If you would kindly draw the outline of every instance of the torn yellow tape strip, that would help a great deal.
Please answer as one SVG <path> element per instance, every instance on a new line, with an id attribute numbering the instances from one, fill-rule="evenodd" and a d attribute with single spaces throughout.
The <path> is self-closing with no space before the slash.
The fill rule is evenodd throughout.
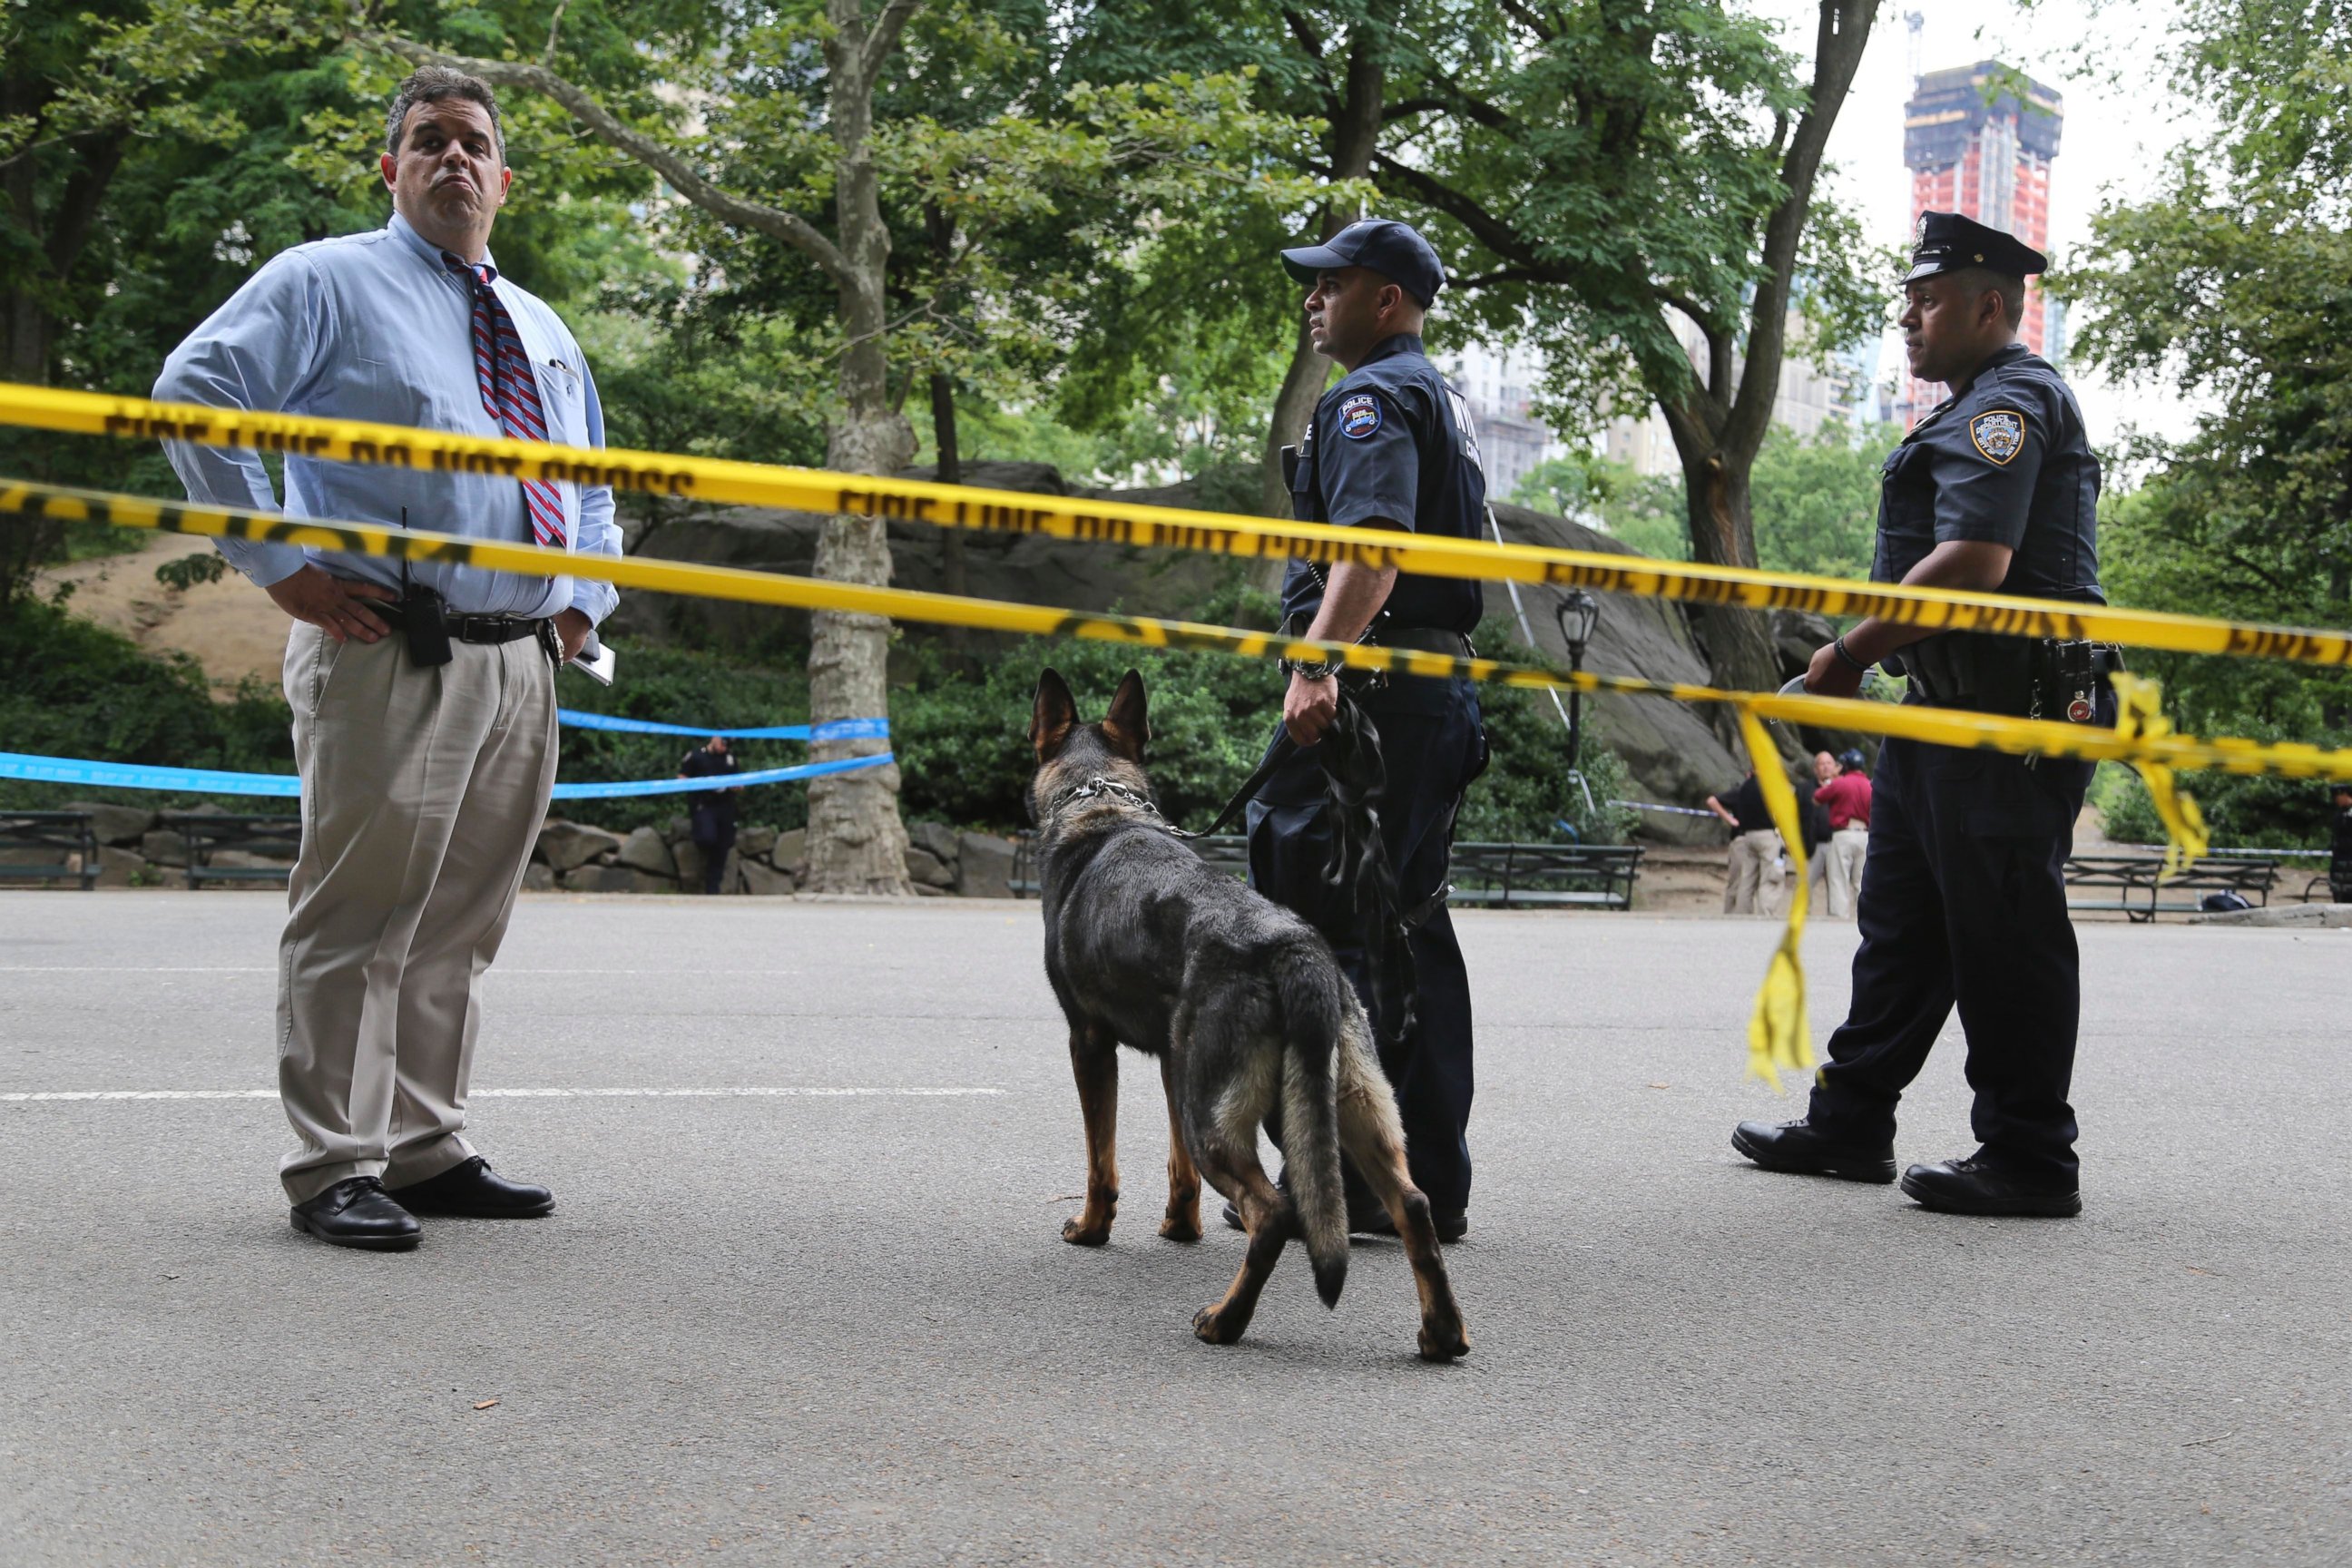
<path id="1" fill-rule="evenodd" d="M 2072 758 L 2305 777 L 2352 776 L 2352 752 L 2294 743 L 2119 732 L 2062 722 L 1836 698 L 1737 692 L 1705 686 L 1578 672 L 1366 645 L 1328 643 L 1190 622 L 1070 610 L 639 557 L 605 557 L 364 523 L 318 521 L 0 479 L 0 511 L 152 529 L 201 537 L 228 537 L 535 575 L 567 574 L 642 590 L 1045 637 L 1070 637 L 1166 650 L 1209 651 L 1247 658 L 1326 659 L 1360 669 L 1517 687 L 1654 696 L 1686 703 L 1736 703 L 1766 719 L 1958 746 Z"/>
<path id="2" fill-rule="evenodd" d="M 1759 993 L 1748 1026 L 1749 1072 L 1781 1092 L 1780 1071 L 1809 1069 L 1814 1065 L 1801 950 L 1810 896 L 1809 862 L 1800 822 L 1800 806 L 1777 750 L 1751 704 L 1742 702 L 1738 711 L 1743 737 L 1766 804 L 1793 865 L 1793 883 L 1786 924 Z"/>
<path id="3" fill-rule="evenodd" d="M 1232 516 L 612 448 L 583 448 L 283 414 L 249 413 L 0 383 L 0 423 L 71 433 L 165 439 L 436 471 L 489 472 L 728 503 L 885 517 L 947 527 L 1214 553 L 1241 558 L 1352 562 L 1435 576 L 1536 584 L 1750 608 L 1786 608 L 1958 630 L 2110 642 L 2170 651 L 2265 658 L 2352 667 L 2352 633 L 2237 623 L 2171 614 L 1650 560 L 1646 558 Z"/>

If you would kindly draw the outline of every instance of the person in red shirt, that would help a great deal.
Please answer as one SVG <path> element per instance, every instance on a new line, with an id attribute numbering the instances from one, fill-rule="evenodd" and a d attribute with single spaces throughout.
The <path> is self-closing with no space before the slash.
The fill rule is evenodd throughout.
<path id="1" fill-rule="evenodd" d="M 1815 790 L 1813 800 L 1827 809 L 1832 833 L 1823 853 L 1828 866 L 1828 911 L 1832 918 L 1849 918 L 1853 912 L 1868 842 L 1872 786 L 1862 752 L 1851 749 L 1836 759 L 1842 771 Z"/>

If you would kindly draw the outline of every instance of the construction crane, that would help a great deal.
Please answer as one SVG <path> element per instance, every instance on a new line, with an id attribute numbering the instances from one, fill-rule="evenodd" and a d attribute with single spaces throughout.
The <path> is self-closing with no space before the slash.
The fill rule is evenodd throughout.
<path id="1" fill-rule="evenodd" d="M 1907 70 L 1916 86 L 1921 75 L 1923 40 L 1926 20 L 1923 12 L 1916 9 L 1905 12 L 1903 19 L 1908 34 L 1906 55 Z"/>

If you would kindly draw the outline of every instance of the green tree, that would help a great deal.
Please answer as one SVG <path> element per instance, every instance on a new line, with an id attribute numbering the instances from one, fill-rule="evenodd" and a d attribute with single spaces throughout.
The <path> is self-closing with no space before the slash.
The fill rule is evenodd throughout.
<path id="1" fill-rule="evenodd" d="M 1882 464 L 1904 434 L 1895 425 L 1867 426 L 1859 431 L 1833 418 L 1807 438 L 1780 425 L 1771 427 L 1759 449 L 1752 479 L 1757 563 L 1767 569 L 1850 578 L 1868 578 L 1874 556 Z"/>
<path id="2" fill-rule="evenodd" d="M 2146 442 L 2131 455 L 2146 481 L 2103 510 L 2103 578 L 2120 603 L 2271 622 L 2352 625 L 2352 227 L 2343 196 L 2352 177 L 2352 5 L 2337 0 L 2187 0 L 2166 46 L 2180 92 L 2207 108 L 2213 129 L 2173 153 L 2149 200 L 2105 205 L 2094 220 L 2092 242 L 2053 289 L 2077 306 L 2076 353 L 2107 372 L 2164 384 L 2208 412 L 2179 443 Z M 2158 674 L 2185 728 L 2237 731 L 2276 727 L 2312 741 L 2352 722 L 2352 678 L 2257 662 L 2138 654 L 2135 665 Z"/>
<path id="3" fill-rule="evenodd" d="M 1411 137 L 1374 158 L 1374 180 L 1446 218 L 1453 269 L 1489 332 L 1535 331 L 1545 347 L 1556 403 L 1597 409 L 1647 400 L 1664 415 L 1683 466 L 1688 530 L 1696 559 L 1716 564 L 1758 564 L 1751 478 L 1790 352 L 1825 353 L 1860 334 L 1883 303 L 1884 289 L 1851 216 L 1814 197 L 1827 141 L 1866 46 L 1879 0 L 1819 0 L 1810 60 L 1780 47 L 1767 23 L 1738 5 L 1613 0 L 1509 0 L 1488 28 L 1454 27 L 1425 37 L 1415 97 L 1392 106 Z M 1727 609 L 1702 610 L 1717 680 L 1754 689 L 1777 684 L 1760 616 Z"/>
<path id="4" fill-rule="evenodd" d="M 1660 559 L 1684 561 L 1691 558 L 1680 476 L 1639 474 L 1631 465 L 1590 452 L 1577 451 L 1538 463 L 1525 474 L 1509 500 L 1520 505 L 1547 510 L 1599 529 L 1640 553 Z"/>

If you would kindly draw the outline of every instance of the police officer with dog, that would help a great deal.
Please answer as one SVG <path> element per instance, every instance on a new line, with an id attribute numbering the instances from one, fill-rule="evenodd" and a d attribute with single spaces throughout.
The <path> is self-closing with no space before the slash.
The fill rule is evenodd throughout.
<path id="1" fill-rule="evenodd" d="M 1355 896 L 1327 879 L 1340 833 L 1322 758 L 1341 710 L 1341 679 L 1332 665 L 1291 663 L 1283 702 L 1284 734 L 1295 745 L 1247 806 L 1251 883 L 1264 894 L 1302 914 L 1329 939 L 1372 1016 L 1384 1068 L 1396 1089 L 1413 1181 L 1428 1196 L 1442 1241 L 1465 1234 L 1472 1168 L 1465 1134 L 1473 1091 L 1471 1006 L 1465 963 L 1443 900 L 1454 825 L 1466 787 L 1486 765 L 1486 749 L 1475 690 L 1468 680 L 1413 678 L 1348 682 L 1348 697 L 1376 731 L 1386 777 L 1377 812 L 1409 964 L 1363 937 Z M 1321 399 L 1297 448 L 1286 452 L 1295 516 L 1302 521 L 1455 538 L 1477 537 L 1486 490 L 1466 405 L 1424 353 L 1421 332 L 1445 272 L 1428 241 L 1402 222 L 1370 218 L 1349 225 L 1325 244 L 1283 250 L 1282 266 L 1308 289 L 1305 303 L 1312 345 L 1348 372 Z M 1286 635 L 1466 656 L 1484 601 L 1478 584 L 1360 563 L 1291 563 L 1283 588 Z M 1391 1229 L 1386 1213 L 1349 1171 L 1350 1230 L 1378 1234 Z M 1410 967 L 1412 991 L 1399 995 L 1400 971 Z M 1408 1001 L 1412 1026 L 1397 1030 Z"/>
<path id="2" fill-rule="evenodd" d="M 1879 757 L 1857 912 L 1860 934 L 1848 1019 L 1832 1037 L 1805 1119 L 1790 1123 L 1741 1122 L 1733 1146 L 1767 1169 L 1878 1183 L 1893 1182 L 1895 1109 L 1956 1005 L 1965 1031 L 1977 1152 L 1906 1170 L 1902 1190 L 1927 1208 L 1970 1215 L 2063 1216 L 2079 1214 L 2075 1114 L 2068 1100 L 2079 1014 L 2079 960 L 2062 878 L 2092 764 L 1890 739 Z M 1919 222 L 1900 316 L 1913 374 L 1955 392 L 1915 427 L 1885 464 L 1874 581 L 2103 604 L 2094 533 L 2100 474 L 2075 398 L 2053 368 L 2017 342 L 2027 277 L 2045 270 L 2045 258 L 2011 236 L 1955 214 L 1927 212 Z M 1869 618 L 1818 651 L 1804 681 L 1811 693 L 1851 697 L 1874 664 L 1909 676 L 1911 703 L 2111 726 L 2115 702 L 2105 677 L 2121 663 L 2106 645 L 1921 630 Z"/>

